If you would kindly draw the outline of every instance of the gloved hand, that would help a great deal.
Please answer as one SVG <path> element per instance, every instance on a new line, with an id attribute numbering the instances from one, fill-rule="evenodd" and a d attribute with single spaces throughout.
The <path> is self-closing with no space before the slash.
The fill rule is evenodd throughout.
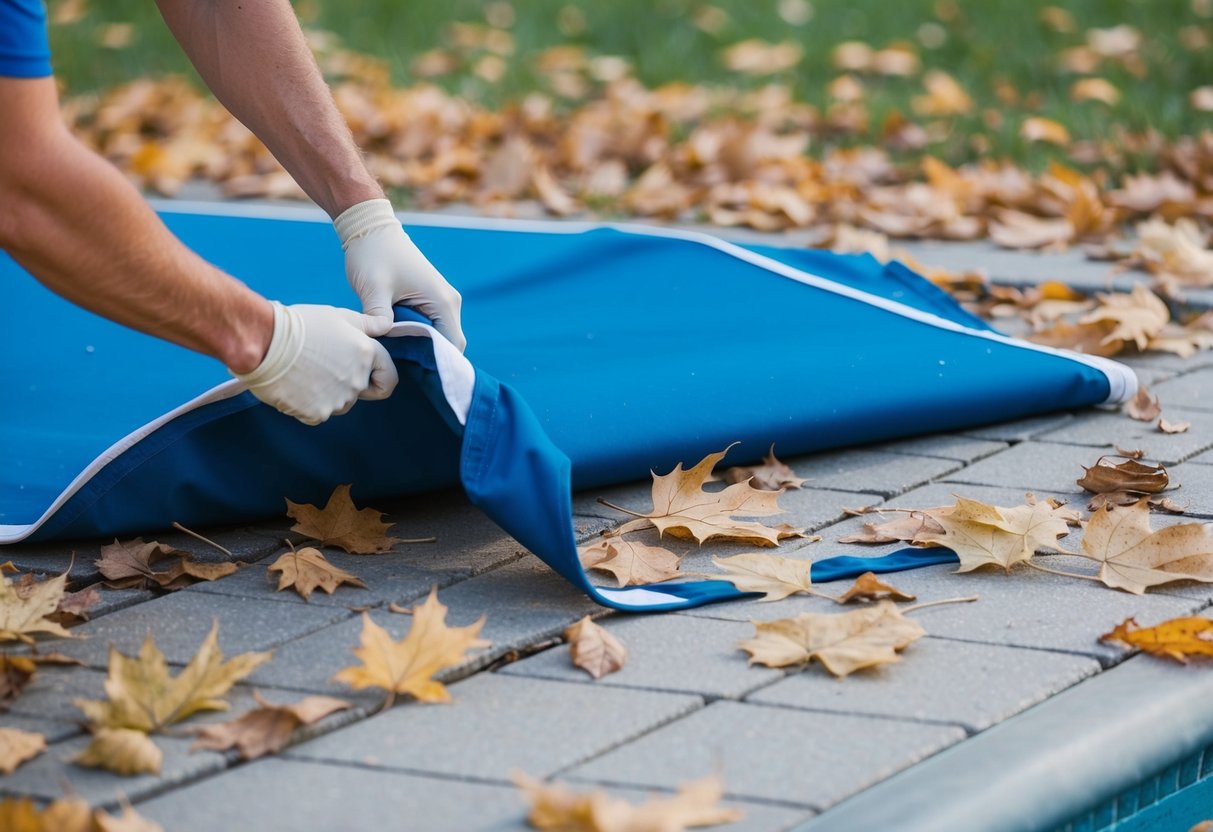
<path id="1" fill-rule="evenodd" d="M 364 313 L 378 320 L 381 328 L 369 330 L 375 336 L 385 334 L 394 321 L 392 306 L 402 302 L 429 318 L 437 330 L 462 352 L 466 346 L 460 319 L 462 297 L 443 277 L 404 232 L 387 199 L 371 199 L 350 207 L 333 221 L 346 255 L 347 279 L 362 301 Z"/>
<path id="2" fill-rule="evenodd" d="M 258 399 L 309 425 L 319 424 L 331 416 L 346 413 L 358 399 L 384 399 L 390 395 L 398 383 L 398 374 L 386 349 L 367 334 L 368 327 L 373 327 L 373 320 L 352 310 L 319 305 L 284 305 L 273 301 L 274 330 L 267 353 L 259 366 L 245 374 L 233 373 Z"/>

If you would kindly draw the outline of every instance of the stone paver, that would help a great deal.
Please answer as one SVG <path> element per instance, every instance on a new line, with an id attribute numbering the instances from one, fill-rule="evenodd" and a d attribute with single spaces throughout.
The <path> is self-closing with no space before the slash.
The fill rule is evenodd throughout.
<path id="1" fill-rule="evenodd" d="M 1158 396 L 1166 416 L 1172 407 L 1179 408 L 1213 411 L 1213 369 L 1208 368 L 1189 372 L 1162 382 L 1152 388 L 1151 392 Z"/>
<path id="2" fill-rule="evenodd" d="M 1056 413 L 982 427 L 966 431 L 964 435 L 985 439 L 1015 443 L 1034 438 L 1044 432 L 1061 427 L 1074 417 L 1068 413 Z"/>
<path id="3" fill-rule="evenodd" d="M 833 714 L 721 701 L 567 772 L 568 779 L 624 785 L 672 787 L 713 762 L 720 767 L 728 795 L 743 799 L 768 800 L 820 810 L 964 738 L 964 731 L 958 727 Z"/>
<path id="4" fill-rule="evenodd" d="M 1099 664 L 1094 659 L 1040 650 L 1001 647 L 928 637 L 913 643 L 903 651 L 904 661 L 851 675 L 843 684 L 816 665 L 745 697 L 747 702 L 823 711 L 960 724 L 971 732 L 983 730 L 1098 672 Z"/>
<path id="5" fill-rule="evenodd" d="M 1187 461 L 1192 463 L 1213 465 L 1213 448 L 1200 454 Z"/>
<path id="6" fill-rule="evenodd" d="M 55 743 L 77 735 L 83 731 L 80 725 L 70 722 L 10 713 L 6 713 L 0 723 L 2 727 L 43 734 L 48 744 Z"/>
<path id="7" fill-rule="evenodd" d="M 80 721 L 84 716 L 74 702 L 75 698 L 96 699 L 104 696 L 104 672 L 83 667 L 41 666 L 25 690 L 8 706 L 11 714 L 68 722 Z"/>
<path id="8" fill-rule="evenodd" d="M 1116 454 L 1115 448 L 1132 449 L 1143 449 L 1150 460 L 1171 464 L 1185 459 L 1213 445 L 1213 413 L 1173 407 L 1164 406 L 1164 416 L 1171 421 L 1186 421 L 1192 424 L 1191 429 L 1183 433 L 1165 434 L 1158 429 L 1155 422 L 1145 422 L 1132 419 L 1122 412 L 1092 411 L 1080 415 L 1060 429 L 1043 433 L 1039 438 L 1045 442 L 1089 446 L 1100 450 L 1091 455 L 1096 459 L 1100 453 Z"/>
<path id="9" fill-rule="evenodd" d="M 895 453 L 924 456 L 937 457 L 967 463 L 991 455 L 1008 447 L 1007 442 L 987 439 L 960 434 L 939 434 L 908 439 L 882 444 L 880 450 Z"/>
<path id="10" fill-rule="evenodd" d="M 825 453 L 806 458 L 807 465 L 801 467 L 801 475 L 807 479 L 806 487 L 873 493 L 889 498 L 961 469 L 961 463 L 946 459 L 890 453 L 878 450 L 861 449 Z"/>
<path id="11" fill-rule="evenodd" d="M 538 777 L 548 777 L 701 707 L 702 700 L 695 696 L 573 684 L 484 673 L 451 687 L 455 706 L 409 706 L 396 708 L 291 749 L 290 758 L 335 761 L 373 767 L 508 782 L 509 773 L 517 768 Z"/>
<path id="12" fill-rule="evenodd" d="M 1178 485 L 1179 489 L 1167 493 L 1186 509 L 1189 519 L 1201 519 L 1213 517 L 1213 468 L 1203 464 L 1185 463 L 1168 469 L 1171 485 Z"/>
<path id="13" fill-rule="evenodd" d="M 1083 493 L 1076 482 L 1083 474 L 1083 466 L 1092 466 L 1101 454 L 1100 450 L 1088 447 L 1039 441 L 1027 441 L 947 475 L 945 481 L 955 483 L 985 485 L 1033 491 L 1040 496 L 1047 495 L 1070 498 L 1074 502 L 1082 498 Z"/>
<path id="14" fill-rule="evenodd" d="M 757 666 L 750 668 L 735 648 L 736 641 L 750 636 L 753 630 L 748 623 L 689 618 L 678 614 L 646 617 L 613 617 L 600 623 L 623 642 L 629 652 L 627 662 L 622 669 L 595 681 L 584 671 L 572 665 L 568 647 L 563 644 L 502 668 L 500 674 L 587 683 L 599 686 L 618 686 L 691 693 L 713 698 L 737 699 L 749 692 L 783 678 L 782 670 Z"/>

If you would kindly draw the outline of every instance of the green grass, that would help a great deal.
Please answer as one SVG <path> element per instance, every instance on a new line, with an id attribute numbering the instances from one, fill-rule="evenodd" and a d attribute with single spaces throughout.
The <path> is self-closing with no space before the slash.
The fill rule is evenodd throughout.
<path id="1" fill-rule="evenodd" d="M 446 89 L 493 107 L 546 85 L 532 67 L 533 56 L 544 48 L 567 43 L 582 45 L 592 54 L 621 55 L 632 61 L 637 77 L 650 86 L 672 81 L 755 87 L 773 80 L 790 85 L 798 99 L 825 109 L 827 83 L 839 74 L 830 64 L 830 51 L 841 41 L 855 39 L 880 47 L 899 41 L 914 44 L 925 69 L 938 68 L 953 74 L 977 101 L 973 114 L 952 120 L 946 139 L 928 150 L 956 162 L 983 155 L 974 135 L 987 136 L 990 153 L 1038 166 L 1053 151 L 1019 139 L 1019 125 L 1027 115 L 1041 115 L 1064 123 L 1076 139 L 1110 137 L 1118 124 L 1136 132 L 1152 128 L 1168 139 L 1213 127 L 1213 114 L 1196 112 L 1187 104 L 1190 89 L 1213 82 L 1213 48 L 1191 49 L 1181 44 L 1181 31 L 1200 32 L 1213 41 L 1213 18 L 1199 17 L 1188 0 L 1053 0 L 1072 14 L 1077 30 L 1063 35 L 1042 24 L 1039 13 L 1050 2 L 974 0 L 813 0 L 813 17 L 801 27 L 787 24 L 776 12 L 777 0 L 718 0 L 714 5 L 727 13 L 726 25 L 710 35 L 692 22 L 703 0 L 515 0 L 512 33 L 518 46 L 501 81 L 493 85 L 465 70 L 435 80 Z M 190 71 L 150 0 L 109 0 L 92 4 L 80 21 L 51 27 L 55 66 L 69 94 L 101 89 L 141 76 Z M 484 22 L 487 3 L 468 0 L 348 0 L 342 3 L 307 0 L 298 5 L 308 27 L 335 32 L 345 47 L 382 57 L 399 85 L 411 83 L 410 64 L 419 53 L 447 45 L 447 26 L 455 21 Z M 1138 28 L 1144 38 L 1145 77 L 1136 78 L 1115 61 L 1105 62 L 1097 73 L 1123 92 L 1118 105 L 1071 101 L 1068 88 L 1077 77 L 1060 68 L 1059 51 L 1083 43 L 1086 29 L 1123 23 Z M 798 41 L 806 55 L 794 71 L 766 78 L 749 78 L 729 72 L 719 58 L 721 48 L 748 37 Z M 873 131 L 893 109 L 909 114 L 911 97 L 922 92 L 921 76 L 906 78 L 865 78 Z M 118 50 L 97 45 L 105 24 L 133 23 L 132 44 Z M 1000 80 L 1038 101 L 1035 106 L 1003 104 L 993 91 Z M 578 8 L 587 25 L 579 35 L 562 32 L 559 22 L 566 5 Z M 924 48 L 918 37 L 923 24 L 943 26 L 947 36 L 937 48 Z M 987 124 L 988 110 L 1004 116 L 1001 127 Z M 871 141 L 873 136 L 857 136 L 848 141 Z"/>

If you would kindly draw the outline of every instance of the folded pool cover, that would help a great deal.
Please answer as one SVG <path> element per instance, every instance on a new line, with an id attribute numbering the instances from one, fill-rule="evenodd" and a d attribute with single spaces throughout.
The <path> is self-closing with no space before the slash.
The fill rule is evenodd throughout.
<path id="1" fill-rule="evenodd" d="M 462 484 L 473 503 L 535 554 L 600 603 L 620 609 L 677 609 L 741 595 L 728 582 L 703 580 L 615 590 L 591 586 L 577 559 L 571 511 L 571 490 L 641 479 L 740 440 L 736 461 L 758 458 L 773 441 L 783 455 L 949 430 L 1128 398 L 1137 387 L 1132 371 L 1114 362 L 1040 347 L 1002 336 L 901 264 L 807 250 L 735 245 L 695 233 L 638 226 L 427 218 L 407 226 L 419 246 L 463 294 L 467 357 L 406 312 L 385 342 L 400 368 L 401 385 L 387 402 L 360 402 L 349 414 L 310 428 L 259 403 L 214 361 L 109 323 L 52 295 L 0 253 L 0 283 L 5 287 L 0 362 L 0 543 L 144 533 L 178 522 L 197 526 L 281 515 L 284 501 L 323 502 L 336 484 L 351 482 L 359 502 Z M 186 204 L 161 206 L 163 221 L 193 249 L 271 298 L 357 307 L 343 277 L 342 254 L 327 219 L 312 210 Z M 877 559 L 836 558 L 813 564 L 816 580 L 950 559 L 946 552 L 930 551 Z"/>

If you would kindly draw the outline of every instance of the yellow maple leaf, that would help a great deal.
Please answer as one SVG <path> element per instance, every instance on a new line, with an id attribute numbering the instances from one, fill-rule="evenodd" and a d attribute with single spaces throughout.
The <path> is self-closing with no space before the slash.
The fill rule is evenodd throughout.
<path id="1" fill-rule="evenodd" d="M 386 532 L 394 524 L 382 522 L 383 512 L 370 508 L 358 509 L 352 501 L 349 484 L 343 484 L 335 488 L 323 509 L 309 504 L 298 504 L 286 499 L 288 516 L 297 521 L 291 530 L 316 540 L 322 545 L 331 545 L 339 547 L 352 554 L 371 554 L 387 552 L 397 543 L 406 542 L 402 539 L 388 536 Z"/>
<path id="2" fill-rule="evenodd" d="M 42 632 L 69 638 L 71 634 L 58 623 L 47 618 L 57 610 L 66 588 L 67 571 L 60 575 L 40 582 L 18 585 L 0 571 L 0 642 L 17 640 L 33 644 L 32 634 Z"/>
<path id="3" fill-rule="evenodd" d="M 330 563 L 319 550 L 312 547 L 305 547 L 298 550 L 293 549 L 284 553 L 272 564 L 268 567 L 267 571 L 280 573 L 277 590 L 281 591 L 287 588 L 294 588 L 297 593 L 306 600 L 310 598 L 310 594 L 318 588 L 329 594 L 333 593 L 339 585 L 346 584 L 357 587 L 366 588 L 366 584 L 356 576 Z"/>
<path id="4" fill-rule="evenodd" d="M 449 627 L 444 623 L 448 608 L 438 600 L 436 587 L 424 603 L 414 606 L 412 626 L 404 638 L 397 642 L 365 612 L 359 647 L 354 648 L 354 653 L 363 663 L 342 669 L 333 678 L 356 689 L 375 687 L 389 691 L 384 708 L 390 707 L 397 694 L 408 694 L 423 702 L 451 702 L 450 693 L 444 685 L 432 678 L 439 671 L 462 662 L 468 650 L 487 646 L 491 643 L 477 637 L 485 622 L 485 616 L 465 627 Z"/>
<path id="5" fill-rule="evenodd" d="M 1099 579 L 1108 586 L 1139 594 L 1149 587 L 1180 580 L 1213 582 L 1213 525 L 1205 523 L 1189 523 L 1170 526 L 1154 531 L 1150 526 L 1148 497 L 1131 506 L 1116 508 L 1113 512 L 1105 505 L 1092 515 L 1085 530 L 1080 554 L 1101 564 Z"/>
<path id="6" fill-rule="evenodd" d="M 160 774 L 164 754 L 144 731 L 128 728 L 109 728 L 101 727 L 96 730 L 89 745 L 69 761 L 82 767 L 99 768 L 124 776 L 132 776 L 138 774 Z"/>
<path id="7" fill-rule="evenodd" d="M 1110 322 L 1115 326 L 1104 338 L 1105 344 L 1120 340 L 1133 342 L 1139 351 L 1147 350 L 1151 338 L 1159 335 L 1170 320 L 1170 313 L 1165 303 L 1142 284 L 1135 284 L 1130 293 L 1115 293 L 1099 294 L 1100 305 L 1081 319 L 1080 324 Z"/>
<path id="8" fill-rule="evenodd" d="M 0 727 L 0 773 L 7 775 L 14 772 L 18 766 L 41 753 L 46 749 L 46 738 L 42 734 L 8 727 Z"/>
<path id="9" fill-rule="evenodd" d="M 679 570 L 681 557 L 667 549 L 647 545 L 615 535 L 605 535 L 601 540 L 578 549 L 584 568 L 608 572 L 615 576 L 619 586 L 644 585 L 666 581 L 683 575 Z"/>
<path id="10" fill-rule="evenodd" d="M 966 572 L 985 565 L 997 565 L 1008 571 L 1016 563 L 1029 561 L 1039 548 L 1058 549 L 1056 539 L 1069 533 L 1065 513 L 1046 501 L 1010 508 L 997 507 L 958 496 L 954 507 L 926 511 L 928 515 L 945 530 L 940 534 L 926 532 L 915 538 L 916 542 L 935 543 L 952 549 L 960 560 L 959 572 Z"/>
<path id="11" fill-rule="evenodd" d="M 1112 631 L 1101 636 L 1101 641 L 1116 641 L 1149 654 L 1171 658 L 1181 663 L 1187 663 L 1188 658 L 1195 656 L 1213 657 L 1213 620 L 1198 616 L 1171 619 L 1153 627 L 1140 628 L 1134 618 L 1130 617 L 1115 627 Z"/>
<path id="12" fill-rule="evenodd" d="M 811 561 L 795 559 L 755 552 L 722 558 L 713 556 L 713 563 L 726 572 L 720 577 L 734 584 L 737 589 L 747 592 L 763 593 L 762 601 L 777 601 L 796 593 L 819 594 L 811 586 Z"/>

